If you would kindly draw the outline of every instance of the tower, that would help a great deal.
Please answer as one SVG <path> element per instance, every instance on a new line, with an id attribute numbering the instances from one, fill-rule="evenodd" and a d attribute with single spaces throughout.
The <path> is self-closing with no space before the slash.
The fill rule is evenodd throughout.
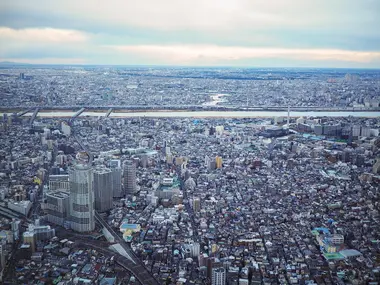
<path id="1" fill-rule="evenodd" d="M 91 166 L 87 164 L 77 164 L 69 170 L 70 192 L 69 206 L 71 227 L 74 231 L 82 232 L 86 232 L 94 230 L 95 226 L 95 219 L 93 180 L 93 172 Z"/>
<path id="2" fill-rule="evenodd" d="M 124 192 L 122 188 L 121 182 L 122 178 L 122 173 L 121 164 L 120 160 L 111 160 L 109 164 L 111 170 L 111 174 L 112 178 L 111 183 L 112 194 L 114 198 L 119 198 L 124 197 Z"/>
<path id="3" fill-rule="evenodd" d="M 124 184 L 125 194 L 134 194 L 136 191 L 137 186 L 136 183 L 136 166 L 134 162 L 130 160 L 129 160 L 124 163 Z"/>
<path id="4" fill-rule="evenodd" d="M 112 173 L 110 169 L 106 168 L 99 168 L 94 170 L 94 184 L 95 206 L 95 210 L 100 212 L 104 212 L 110 210 L 113 205 L 113 200 L 112 181 Z"/>
<path id="5" fill-rule="evenodd" d="M 194 212 L 199 212 L 201 208 L 200 205 L 200 198 L 197 197 L 193 199 L 192 207 Z"/>
<path id="6" fill-rule="evenodd" d="M 221 167 L 222 169 L 222 158 L 220 156 L 216 156 L 215 160 L 216 164 L 216 168 L 220 169 Z"/>

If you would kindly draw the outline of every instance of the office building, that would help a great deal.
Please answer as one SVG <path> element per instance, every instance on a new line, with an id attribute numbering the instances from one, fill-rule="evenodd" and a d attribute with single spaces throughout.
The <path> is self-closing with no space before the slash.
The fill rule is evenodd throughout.
<path id="1" fill-rule="evenodd" d="M 212 285 L 225 285 L 226 283 L 226 272 L 225 268 L 222 267 L 212 268 Z"/>
<path id="2" fill-rule="evenodd" d="M 93 172 L 90 165 L 86 164 L 77 164 L 69 170 L 70 192 L 69 207 L 71 228 L 75 231 L 82 232 L 86 232 L 94 230 L 95 226 L 95 219 L 93 180 Z"/>
<path id="3" fill-rule="evenodd" d="M 218 156 L 217 155 L 215 159 L 216 167 L 217 169 L 221 169 L 222 167 L 222 158 Z"/>
<path id="4" fill-rule="evenodd" d="M 194 198 L 193 201 L 192 205 L 193 207 L 193 211 L 195 212 L 199 212 L 201 208 L 200 205 L 200 198 Z"/>
<path id="5" fill-rule="evenodd" d="M 112 179 L 112 173 L 110 169 L 106 168 L 99 168 L 94 170 L 94 184 L 95 206 L 95 210 L 100 212 L 104 212 L 112 209 L 113 203 Z"/>
<path id="6" fill-rule="evenodd" d="M 61 125 L 61 130 L 64 135 L 69 136 L 71 135 L 71 127 L 66 123 L 68 122 L 62 122 Z"/>
<path id="7" fill-rule="evenodd" d="M 58 225 L 63 226 L 65 221 L 68 219 L 69 213 L 69 192 L 64 190 L 59 190 L 57 191 L 48 193 L 46 196 L 46 201 L 45 208 L 47 212 L 47 220 L 51 223 L 53 223 Z"/>
<path id="8" fill-rule="evenodd" d="M 0 273 L 5 266 L 6 262 L 7 251 L 6 253 L 6 240 L 4 240 L 0 239 Z M 1 278 L 0 280 L 1 282 Z"/>
<path id="9" fill-rule="evenodd" d="M 15 197 L 18 200 L 16 201 L 8 201 L 8 208 L 21 214 L 27 216 L 33 204 L 31 201 L 25 200 L 20 200 L 25 197 L 22 197 L 18 196 L 19 198 L 16 197 L 16 194 Z"/>
<path id="10" fill-rule="evenodd" d="M 15 241 L 19 240 L 20 229 L 20 225 L 21 221 L 16 219 L 12 219 L 11 225 L 11 229 L 13 234 L 13 238 Z"/>
<path id="11" fill-rule="evenodd" d="M 50 192 L 58 190 L 69 190 L 69 175 L 50 175 L 49 178 L 49 190 Z"/>
<path id="12" fill-rule="evenodd" d="M 124 192 L 122 186 L 121 179 L 122 181 L 122 171 L 121 164 L 120 160 L 111 160 L 109 164 L 112 173 L 111 174 L 112 178 L 111 179 L 111 187 L 114 199 L 115 198 L 119 198 L 124 197 Z"/>
<path id="13" fill-rule="evenodd" d="M 31 246 L 32 252 L 35 252 L 37 242 L 40 241 L 45 241 L 50 239 L 54 237 L 55 235 L 55 230 L 53 229 L 49 226 L 36 226 L 32 224 L 29 224 L 28 229 L 23 234 L 23 241 L 25 244 L 29 244 Z"/>
<path id="14" fill-rule="evenodd" d="M 134 162 L 129 160 L 124 163 L 124 184 L 125 194 L 133 194 L 135 193 L 137 189 L 136 180 L 136 166 Z"/>

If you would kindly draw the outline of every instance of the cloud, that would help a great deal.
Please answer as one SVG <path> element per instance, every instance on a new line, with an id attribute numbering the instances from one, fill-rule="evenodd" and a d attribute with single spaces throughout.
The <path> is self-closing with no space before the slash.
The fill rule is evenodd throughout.
<path id="1" fill-rule="evenodd" d="M 87 34 L 79 31 L 73 30 L 62 29 L 46 28 L 32 28 L 18 29 L 14 29 L 7 27 L 0 27 L 0 42 L 13 41 L 31 43 L 81 43 L 85 42 L 90 38 Z"/>
<path id="2" fill-rule="evenodd" d="M 251 65 L 260 62 L 269 67 L 281 62 L 299 65 L 330 62 L 339 65 L 350 63 L 363 66 L 379 66 L 378 52 L 380 52 L 380 23 L 380 0 L 320 0 L 316 1 L 296 0 L 137 0 L 68 0 L 62 1 L 40 0 L 27 1 L 21 0 L 2 0 L 0 4 L 0 58 L 85 58 L 86 62 L 110 64 L 186 64 L 213 65 L 226 64 Z"/>
<path id="3" fill-rule="evenodd" d="M 5 61 L 15 62 L 17 63 L 38 64 L 69 64 L 67 65 L 76 64 L 86 64 L 87 60 L 83 58 L 52 58 L 48 57 L 46 58 L 33 58 L 35 59 L 27 58 L 0 58 L 0 62 Z"/>
<path id="4" fill-rule="evenodd" d="M 234 46 L 198 45 L 133 45 L 129 46 L 106 46 L 122 54 L 134 54 L 146 57 L 152 60 L 165 60 L 169 63 L 174 64 L 213 64 L 223 62 L 244 60 L 245 59 L 285 59 L 320 61 L 332 60 L 337 61 L 363 63 L 367 63 L 380 60 L 380 52 L 370 52 L 352 51 L 332 49 L 296 49 L 274 48 L 251 48 Z"/>
<path id="5" fill-rule="evenodd" d="M 141 0 L 137 1 L 129 0 L 68 0 L 62 1 L 40 0 L 29 1 L 17 0 L 6 0 L 0 2 L 0 11 L 4 11 L 5 21 L 12 22 L 11 15 L 18 12 L 27 11 L 34 24 L 38 22 L 36 18 L 44 19 L 49 14 L 62 21 L 66 21 L 67 25 L 77 23 L 76 29 L 81 29 L 80 25 L 88 27 L 88 22 L 99 29 L 109 26 L 116 28 L 124 27 L 147 28 L 155 30 L 208 30 L 229 31 L 239 29 L 257 30 L 262 29 L 266 30 L 274 27 L 317 30 L 324 28 L 337 30 L 350 29 L 357 31 L 361 30 L 365 33 L 376 31 L 375 27 L 379 22 L 378 12 L 380 8 L 379 1 L 371 0 L 320 0 L 316 1 L 294 0 L 162 0 Z M 49 24 L 45 22 L 41 25 Z"/>

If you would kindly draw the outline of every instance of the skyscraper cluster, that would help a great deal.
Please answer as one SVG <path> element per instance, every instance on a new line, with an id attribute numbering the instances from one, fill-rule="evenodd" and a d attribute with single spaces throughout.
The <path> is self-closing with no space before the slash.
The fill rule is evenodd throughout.
<path id="1" fill-rule="evenodd" d="M 95 211 L 104 212 L 111 210 L 113 207 L 113 198 L 119 198 L 123 197 L 127 194 L 133 194 L 137 191 L 136 176 L 136 165 L 134 161 L 130 160 L 126 161 L 122 169 L 120 160 L 114 159 L 108 164 L 109 168 L 103 166 L 94 168 L 90 164 L 78 161 L 74 166 L 69 169 L 69 174 L 67 178 L 68 185 L 67 189 L 63 187 L 59 189 L 55 188 L 46 195 L 46 202 L 44 206 L 48 214 L 47 218 L 49 222 L 61 225 L 79 232 L 86 232 L 95 230 Z"/>

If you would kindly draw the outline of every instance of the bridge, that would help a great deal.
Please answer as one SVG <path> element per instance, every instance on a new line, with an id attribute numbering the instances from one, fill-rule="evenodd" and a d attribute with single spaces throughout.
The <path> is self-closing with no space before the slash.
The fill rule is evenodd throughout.
<path id="1" fill-rule="evenodd" d="M 72 117 L 71 120 L 73 121 L 74 120 L 84 112 L 86 108 L 82 108 L 76 112 Z"/>
<path id="2" fill-rule="evenodd" d="M 105 116 L 105 117 L 109 117 L 113 110 L 113 108 L 110 108 L 107 112 Z"/>
<path id="3" fill-rule="evenodd" d="M 31 112 L 35 109 L 31 108 L 29 109 L 25 109 L 27 110 L 22 111 L 16 115 L 19 117 Z"/>
<path id="4" fill-rule="evenodd" d="M 29 121 L 31 127 L 32 125 L 33 127 L 33 123 L 35 119 L 36 118 L 39 111 L 39 108 L 36 108 L 33 113 L 31 118 L 30 119 L 30 123 Z"/>

